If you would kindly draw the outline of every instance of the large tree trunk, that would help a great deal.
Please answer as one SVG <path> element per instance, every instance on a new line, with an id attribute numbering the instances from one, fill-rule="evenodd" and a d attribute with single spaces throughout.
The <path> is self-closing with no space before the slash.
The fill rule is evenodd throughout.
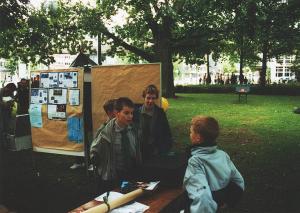
<path id="1" fill-rule="evenodd" d="M 266 78 L 267 62 L 267 57 L 268 59 L 267 52 L 267 45 L 264 45 L 262 53 L 263 54 L 262 61 L 262 68 L 260 72 L 260 77 L 259 81 L 260 85 L 265 86 L 266 84 Z"/>
<path id="2" fill-rule="evenodd" d="M 162 96 L 166 97 L 167 98 L 171 98 L 175 96 L 174 85 L 173 65 L 172 60 L 172 54 L 170 48 L 162 48 L 160 51 L 160 59 L 159 59 L 161 63 L 161 70 Z"/>
<path id="3" fill-rule="evenodd" d="M 243 43 L 244 38 L 242 35 L 241 39 L 240 52 L 240 60 L 239 75 L 239 82 L 241 85 L 244 81 L 243 69 L 244 63 L 244 45 L 243 47 L 244 41 Z"/>
<path id="4" fill-rule="evenodd" d="M 206 84 L 210 84 L 211 83 L 210 68 L 209 58 L 209 54 L 207 54 L 207 73 Z"/>
<path id="5" fill-rule="evenodd" d="M 102 49 L 101 45 L 102 41 L 102 37 L 101 33 L 98 33 L 98 37 L 97 42 L 98 46 L 97 50 L 98 54 L 98 65 L 102 65 Z"/>
<path id="6" fill-rule="evenodd" d="M 172 53 L 171 43 L 170 41 L 172 36 L 171 35 L 171 21 L 168 17 L 164 17 L 162 25 L 162 27 L 154 30 L 155 46 L 156 54 L 158 58 L 158 61 L 161 62 L 161 80 L 162 96 L 166 97 L 167 98 L 171 98 L 175 97 L 174 82 L 173 68 Z"/>

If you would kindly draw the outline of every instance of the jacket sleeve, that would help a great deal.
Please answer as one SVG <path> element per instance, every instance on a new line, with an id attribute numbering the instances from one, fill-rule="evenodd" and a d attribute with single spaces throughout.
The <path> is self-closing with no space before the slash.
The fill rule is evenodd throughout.
<path id="1" fill-rule="evenodd" d="M 101 151 L 101 146 L 100 142 L 101 138 L 99 134 L 97 134 L 97 135 L 93 141 L 92 142 L 90 149 L 90 157 L 93 164 L 97 164 L 97 163 L 99 160 L 99 154 Z"/>
<path id="2" fill-rule="evenodd" d="M 189 199 L 191 199 L 190 212 L 193 213 L 199 213 L 203 212 L 208 213 L 213 213 L 217 211 L 217 203 L 213 200 L 209 185 L 206 178 L 205 171 L 204 167 L 196 160 L 192 158 L 189 161 L 186 171 L 183 184 L 188 194 Z"/>
<path id="3" fill-rule="evenodd" d="M 110 143 L 105 140 L 100 134 L 97 138 L 97 140 L 94 140 L 91 147 L 90 153 L 92 162 L 97 168 L 99 176 L 104 180 L 110 180 L 114 178 L 115 177 L 114 168 L 112 167 L 111 158 L 111 154 Z"/>
<path id="4" fill-rule="evenodd" d="M 245 185 L 244 180 L 242 176 L 231 160 L 229 156 L 227 154 L 228 162 L 229 160 L 229 165 L 231 169 L 231 181 L 237 184 L 240 188 L 244 190 L 245 189 Z"/>

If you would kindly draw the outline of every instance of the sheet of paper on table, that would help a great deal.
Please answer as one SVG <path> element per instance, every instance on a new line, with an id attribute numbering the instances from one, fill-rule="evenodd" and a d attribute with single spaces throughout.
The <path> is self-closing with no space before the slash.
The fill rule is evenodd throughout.
<path id="1" fill-rule="evenodd" d="M 140 213 L 146 211 L 150 207 L 143 204 L 137 202 L 133 202 L 133 203 L 128 204 L 112 210 L 111 213 Z M 118 192 L 111 191 L 109 194 L 108 201 L 111 201 L 119 198 L 123 196 L 123 194 Z M 103 194 L 95 198 L 95 200 L 99 201 L 103 201 L 103 197 L 106 196 L 106 193 Z"/>
<path id="2" fill-rule="evenodd" d="M 153 182 L 149 182 L 148 187 L 145 188 L 145 190 L 154 190 L 157 186 L 160 181 L 157 181 Z"/>

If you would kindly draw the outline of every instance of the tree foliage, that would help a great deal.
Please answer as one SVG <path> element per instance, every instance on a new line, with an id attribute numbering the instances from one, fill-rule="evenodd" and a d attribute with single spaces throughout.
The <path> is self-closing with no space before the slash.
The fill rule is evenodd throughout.
<path id="1" fill-rule="evenodd" d="M 0 4 L 0 32 L 2 33 L 7 30 L 10 29 L 15 29 L 19 27 L 19 24 L 20 20 L 24 18 L 27 14 L 27 10 L 26 5 L 29 1 L 30 0 L 7 0 L 5 1 L 1 1 Z"/>
<path id="2" fill-rule="evenodd" d="M 102 33 L 105 42 L 110 45 L 109 54 L 125 55 L 136 61 L 143 60 L 150 62 L 160 62 L 162 70 L 163 95 L 170 98 L 174 95 L 173 72 L 173 62 L 180 60 L 184 60 L 189 63 L 200 64 L 204 62 L 204 55 L 208 54 L 218 47 L 219 43 L 225 38 L 226 30 L 226 23 L 231 20 L 231 14 L 220 10 L 220 5 L 221 1 L 213 0 L 118 0 L 103 0 L 98 2 L 98 6 L 94 8 L 85 7 L 81 5 L 82 15 L 81 23 L 83 28 L 88 32 L 94 35 Z M 114 15 L 121 11 L 125 11 L 126 17 L 126 22 L 113 28 L 109 25 L 112 21 Z"/>
<path id="3" fill-rule="evenodd" d="M 260 72 L 260 84 L 265 86 L 266 82 L 267 60 L 273 57 L 278 57 L 279 55 L 290 54 L 293 52 L 294 46 L 296 41 L 299 36 L 299 28 L 296 24 L 300 22 L 299 9 L 299 1 L 295 0 L 289 0 L 285 1 L 279 0 L 258 0 L 256 3 L 257 7 L 256 18 L 256 44 L 259 50 L 262 54 L 262 68 Z"/>
<path id="4" fill-rule="evenodd" d="M 78 27 L 78 17 L 79 19 L 78 11 L 74 9 L 73 5 L 71 5 L 62 1 L 58 1 L 56 4 L 48 5 L 49 6 L 44 5 L 39 9 L 32 8 L 28 7 L 26 16 L 18 19 L 18 27 L 16 28 L 8 29 L 1 34 L 0 39 L 1 44 L 0 51 L 0 57 L 7 58 L 24 61 L 24 63 L 41 64 L 49 65 L 50 63 L 54 62 L 53 54 L 60 53 L 64 50 L 68 51 L 70 53 L 76 53 L 83 49 L 88 50 L 91 48 L 91 43 L 85 40 L 85 32 Z"/>
<path id="5" fill-rule="evenodd" d="M 52 55 L 67 50 L 71 53 L 75 53 L 81 50 L 91 50 L 91 44 L 85 39 L 85 35 L 96 36 L 101 35 L 102 43 L 108 44 L 110 48 L 105 54 L 110 55 L 118 55 L 134 62 L 161 62 L 163 96 L 170 97 L 174 96 L 174 84 L 173 63 L 183 61 L 190 64 L 202 64 L 206 61 L 205 56 L 211 54 L 215 60 L 224 56 L 229 57 L 233 62 L 240 61 L 240 74 L 242 74 L 244 65 L 250 65 L 256 63 L 258 59 L 262 60 L 261 83 L 265 84 L 267 60 L 272 57 L 284 54 L 289 54 L 296 49 L 295 43 L 299 41 L 300 5 L 298 0 L 181 0 L 97 0 L 96 7 L 79 3 L 72 5 L 70 0 L 58 0 L 56 4 L 48 6 L 43 6 L 39 9 L 25 7 L 26 0 L 9 0 L 4 3 L 0 3 L 1 26 L 0 37 L 0 57 L 13 58 L 28 63 L 37 63 L 50 64 L 54 60 Z M 120 23 L 116 22 L 114 16 L 122 13 L 124 22 Z M 5 7 L 17 8 L 12 12 L 8 12 L 3 9 Z M 258 58 L 258 53 L 262 53 L 263 57 Z"/>
<path id="6" fill-rule="evenodd" d="M 221 50 L 223 55 L 229 58 L 230 62 L 239 63 L 240 66 L 239 71 L 240 72 L 239 79 L 242 83 L 244 79 L 243 72 L 243 68 L 246 66 L 250 66 L 258 62 L 259 59 L 257 55 L 258 53 L 256 46 L 253 40 L 255 33 L 255 27 L 256 21 L 255 17 L 256 7 L 254 1 L 249 0 L 247 1 L 236 1 L 235 4 L 231 4 L 232 10 L 234 13 L 233 21 L 230 24 L 230 29 L 228 32 L 226 40 Z"/>
<path id="7" fill-rule="evenodd" d="M 26 5 L 27 4 L 29 0 L 19 0 L 21 1 L 13 0 L 9 0 L 5 1 L 1 1 L 0 6 L 0 57 L 8 58 L 10 54 L 9 53 L 11 49 L 12 48 L 8 48 L 8 44 L 12 43 L 14 35 L 13 31 L 14 32 L 17 32 L 21 25 L 22 20 L 28 16 L 28 11 Z"/>

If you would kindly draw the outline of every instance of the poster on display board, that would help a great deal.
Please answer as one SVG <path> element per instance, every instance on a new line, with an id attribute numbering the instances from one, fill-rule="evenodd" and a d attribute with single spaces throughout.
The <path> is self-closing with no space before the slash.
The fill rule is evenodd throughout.
<path id="1" fill-rule="evenodd" d="M 31 90 L 30 103 L 33 104 L 47 104 L 48 102 L 48 89 L 38 88 L 32 88 Z"/>
<path id="2" fill-rule="evenodd" d="M 68 94 L 69 99 L 68 101 L 69 105 L 73 106 L 77 106 L 80 105 L 80 90 L 78 89 L 69 89 L 69 96 Z"/>
<path id="3" fill-rule="evenodd" d="M 30 122 L 32 127 L 42 128 L 43 124 L 42 119 L 42 106 L 39 104 L 30 104 L 29 108 Z"/>
<path id="4" fill-rule="evenodd" d="M 55 104 L 57 105 L 48 104 L 48 119 L 50 119 L 65 120 L 66 118 L 66 104 Z"/>
<path id="5" fill-rule="evenodd" d="M 58 87 L 58 76 L 59 76 L 57 72 L 52 72 L 54 73 L 48 72 L 44 72 L 40 74 L 40 87 L 45 88 L 49 88 Z"/>
<path id="6" fill-rule="evenodd" d="M 76 72 L 62 72 L 60 73 L 59 74 L 59 82 L 58 87 L 67 88 L 77 88 L 78 82 L 78 73 Z"/>
<path id="7" fill-rule="evenodd" d="M 67 102 L 67 89 L 65 88 L 50 88 L 49 91 L 48 103 L 51 104 L 66 104 Z"/>

